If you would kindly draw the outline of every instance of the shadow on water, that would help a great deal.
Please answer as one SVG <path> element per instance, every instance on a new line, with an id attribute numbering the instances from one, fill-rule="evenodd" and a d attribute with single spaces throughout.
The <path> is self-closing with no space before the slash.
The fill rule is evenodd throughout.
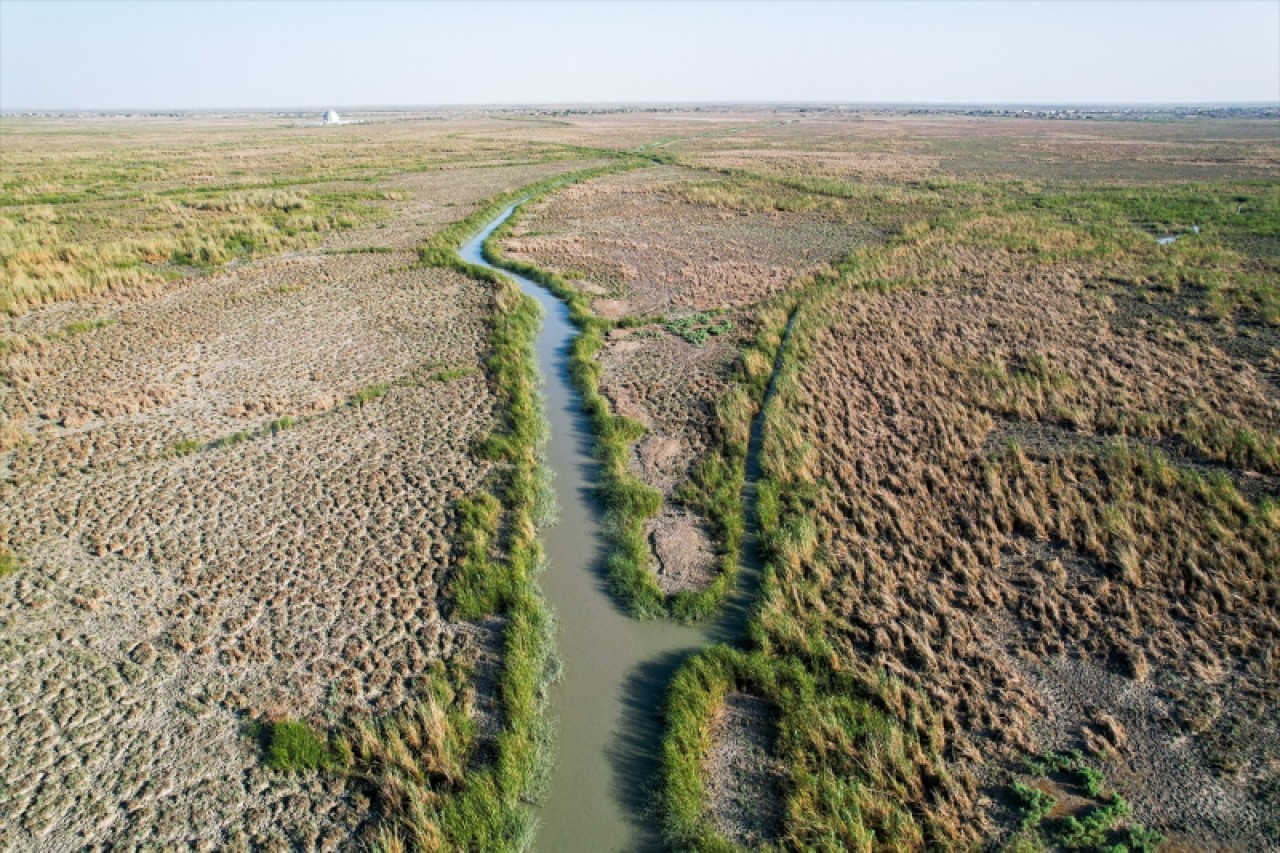
<path id="1" fill-rule="evenodd" d="M 657 791 L 660 778 L 660 747 L 663 731 L 662 714 L 667 688 L 679 666 L 702 647 L 691 647 L 664 652 L 637 663 L 627 674 L 621 690 L 622 713 L 616 733 L 607 750 L 613 773 L 611 792 L 621 805 L 632 828 L 632 842 L 626 849 L 630 851 L 660 851 L 664 849 L 660 831 L 660 817 L 657 813 Z"/>

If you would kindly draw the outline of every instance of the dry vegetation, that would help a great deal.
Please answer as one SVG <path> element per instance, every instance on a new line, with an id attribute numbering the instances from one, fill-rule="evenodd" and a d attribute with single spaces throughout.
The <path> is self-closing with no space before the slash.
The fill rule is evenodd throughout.
<path id="1" fill-rule="evenodd" d="M 421 846 L 498 849 L 527 834 L 514 806 L 529 788 L 546 618 L 523 585 L 489 610 L 463 606 L 469 541 L 479 534 L 468 503 L 511 493 L 530 475 L 531 432 L 501 453 L 477 452 L 528 405 L 530 378 L 508 367 L 531 327 L 500 282 L 423 262 L 416 251 L 431 235 L 487 212 L 491 197 L 607 160 L 562 146 L 484 140 L 495 120 L 456 118 L 322 130 L 266 120 L 4 121 L 4 200 L 0 212 L 0 298 L 9 315 L 0 338 L 0 695 L 0 847 L 55 850 L 129 845 L 221 849 L 333 849 L 373 842 L 392 849 L 414 831 Z M 484 580 L 509 573 L 497 558 L 528 551 L 527 507 L 503 497 L 502 538 L 486 533 Z M 503 761 L 497 785 L 484 774 Z"/>
<path id="2" fill-rule="evenodd" d="M 686 666 L 669 699 L 664 802 L 674 845 L 714 851 L 745 843 L 748 817 L 725 823 L 727 789 L 718 775 L 726 742 L 717 707 L 736 690 L 760 696 L 781 708 L 774 750 L 787 768 L 785 819 L 770 840 L 781 848 L 885 850 L 994 844 L 1012 849 L 1154 849 L 1162 835 L 1188 849 L 1265 849 L 1280 838 L 1277 642 L 1280 638 L 1280 496 L 1277 284 L 1280 280 L 1274 124 L 1200 124 L 1181 134 L 1139 123 L 1080 131 L 1081 123 L 878 122 L 878 129 L 832 119 L 805 130 L 773 128 L 682 148 L 681 160 L 723 164 L 727 180 L 685 189 L 731 208 L 859 212 L 885 235 L 884 243 L 858 248 L 793 291 L 797 314 L 767 415 L 759 512 L 769 571 L 752 640 L 767 656 L 741 659 L 717 650 Z M 942 156 L 845 170 L 833 152 L 879 148 Z M 1055 771 L 1042 783 L 1024 764 L 1051 749 L 1082 749 L 1082 771 Z M 815 682 L 816 699 L 775 686 L 798 664 Z M 1088 159 L 1092 184 L 1073 182 L 1072 163 Z M 1086 792 L 1070 773 L 1097 774 L 1107 778 Z"/>
<path id="3" fill-rule="evenodd" d="M 412 248 L 422 230 L 464 217 L 479 200 L 546 175 L 549 163 L 577 158 L 577 152 L 558 145 L 468 137 L 501 123 L 479 119 L 430 120 L 422 117 L 317 131 L 293 119 L 149 119 L 6 120 L 0 130 L 0 284 L 0 312 L 16 315 L 33 305 L 155 288 L 176 278 L 236 260 L 251 259 L 320 245 Z M 337 233 L 377 222 L 385 227 L 354 237 L 331 239 Z"/>
<path id="4" fill-rule="evenodd" d="M 1266 846 L 1277 833 L 1275 708 L 1278 577 L 1275 452 L 1280 413 L 1276 384 L 1274 191 L 1246 184 L 1204 190 L 1203 207 L 1159 224 L 1169 229 L 1211 222 L 1187 240 L 1161 248 L 1146 231 L 1149 211 L 1175 209 L 1189 191 L 1074 188 L 1045 203 L 1019 186 L 1001 197 L 988 185 L 951 187 L 949 211 L 879 247 L 854 253 L 803 304 L 768 434 L 765 460 L 779 499 L 771 547 L 775 573 L 760 614 L 760 640 L 775 654 L 797 655 L 822 671 L 881 672 L 900 682 L 941 721 L 940 751 L 956 781 L 913 804 L 914 819 L 936 843 L 976 839 L 1000 823 L 1001 771 L 1048 747 L 1075 746 L 1089 750 L 1122 784 L 1138 821 L 1191 845 Z M 1058 836 L 1028 829 L 1017 844 L 1064 843 Z M 1235 211 L 1218 219 L 1210 210 L 1229 197 Z M 878 844 L 910 833 L 881 830 Z"/>
<path id="5" fill-rule="evenodd" d="M 520 187 L 615 162 L 531 204 L 498 243 L 567 299 L 581 327 L 573 367 L 599 438 L 618 584 L 638 613 L 708 616 L 733 580 L 743 535 L 747 433 L 782 354 L 765 417 L 756 513 L 768 569 L 748 650 L 711 649 L 678 673 L 669 702 L 663 804 L 673 847 L 817 849 L 1153 849 L 1159 833 L 1188 849 L 1266 849 L 1280 840 L 1280 615 L 1280 154 L 1274 121 L 1046 121 L 832 111 L 438 115 L 322 130 L 281 119 L 3 121 L 0 196 L 0 710 L 0 847 L 54 850 L 128 845 L 325 849 L 369 841 L 381 849 L 516 849 L 531 832 L 516 807 L 534 786 L 547 735 L 537 720 L 550 628 L 534 589 L 537 416 L 528 348 L 534 317 L 508 286 L 452 259 L 455 242 Z M 622 160 L 586 145 L 644 153 Z"/>

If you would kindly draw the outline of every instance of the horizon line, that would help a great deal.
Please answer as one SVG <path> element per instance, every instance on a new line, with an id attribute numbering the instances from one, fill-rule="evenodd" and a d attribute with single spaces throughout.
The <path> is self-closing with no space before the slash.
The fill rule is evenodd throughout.
<path id="1" fill-rule="evenodd" d="M 431 110 L 618 108 L 638 107 L 657 108 L 744 107 L 767 108 L 923 108 L 946 109 L 975 108 L 1108 108 L 1170 109 L 1175 108 L 1280 108 L 1280 101 L 945 101 L 769 100 L 712 100 L 702 101 L 652 100 L 606 101 L 539 101 L 379 104 L 366 104 L 190 107 L 178 106 L 40 107 L 0 108 L 0 116 L 30 113 L 58 114 L 79 113 L 285 113 L 307 113 L 332 109 L 353 112 L 373 112 Z"/>

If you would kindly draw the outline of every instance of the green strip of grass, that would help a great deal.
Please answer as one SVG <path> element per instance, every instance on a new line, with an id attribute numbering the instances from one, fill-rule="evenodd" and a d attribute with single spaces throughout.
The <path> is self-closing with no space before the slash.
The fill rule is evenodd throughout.
<path id="1" fill-rule="evenodd" d="M 772 749 L 787 771 L 782 793 L 786 802 L 785 837 L 788 849 L 869 850 L 953 849 L 954 827 L 933 826 L 918 810 L 929 789 L 952 784 L 939 757 L 940 726 L 926 705 L 913 700 L 897 681 L 884 675 L 816 674 L 800 660 L 716 646 L 686 661 L 674 678 L 665 709 L 667 732 L 663 743 L 660 800 L 665 838 L 672 849 L 725 852 L 743 850 L 717 832 L 710 818 L 704 769 L 715 715 L 730 691 L 744 692 L 767 701 L 776 709 L 777 737 Z M 914 726 L 900 724 L 899 713 L 919 723 Z"/>
<path id="2" fill-rule="evenodd" d="M 317 770 L 341 771 L 350 765 L 351 756 L 343 741 L 333 743 L 327 734 L 316 730 L 306 723 L 298 720 L 289 720 L 268 725 L 264 733 L 264 740 L 268 766 L 275 770 L 285 772 L 304 772 Z"/>

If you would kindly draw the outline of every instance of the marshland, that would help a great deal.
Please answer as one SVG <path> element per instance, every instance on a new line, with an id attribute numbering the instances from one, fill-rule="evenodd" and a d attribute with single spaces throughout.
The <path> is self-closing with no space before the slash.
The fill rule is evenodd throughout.
<path id="1" fill-rule="evenodd" d="M 1100 112 L 1067 117 L 993 111 L 811 106 L 373 111 L 331 127 L 297 114 L 0 117 L 0 848 L 22 850 L 135 848 L 457 850 L 1260 850 L 1280 844 L 1280 119 L 1274 109 Z"/>

